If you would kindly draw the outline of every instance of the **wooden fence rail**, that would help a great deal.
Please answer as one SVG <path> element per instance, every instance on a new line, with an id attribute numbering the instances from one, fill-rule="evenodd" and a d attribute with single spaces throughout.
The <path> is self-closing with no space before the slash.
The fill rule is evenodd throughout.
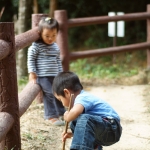
<path id="1" fill-rule="evenodd" d="M 71 60 L 79 59 L 80 58 L 84 58 L 98 56 L 102 56 L 106 55 L 111 54 L 119 53 L 132 51 L 143 50 L 150 48 L 150 42 L 148 43 L 149 42 L 145 42 L 141 43 L 133 44 L 123 46 L 119 46 L 107 48 L 96 49 L 92 50 L 80 51 L 76 52 L 72 52 L 70 55 Z"/>
<path id="2" fill-rule="evenodd" d="M 94 17 L 81 18 L 73 19 L 69 19 L 68 23 L 68 27 L 86 26 L 88 25 L 99 24 L 105 24 L 111 21 L 127 21 L 142 20 L 147 20 L 145 19 L 150 18 L 150 13 L 146 12 L 141 13 L 143 12 L 139 13 L 136 13 L 126 14 L 119 16 L 110 16 Z"/>
<path id="3" fill-rule="evenodd" d="M 69 70 L 69 66 L 70 60 L 75 60 L 75 59 L 91 57 L 100 56 L 117 53 L 128 51 L 143 50 L 147 50 L 147 67 L 150 68 L 150 4 L 147 7 L 147 12 L 128 14 L 121 16 L 114 16 L 110 17 L 108 16 L 94 17 L 71 19 L 67 19 L 67 12 L 64 10 L 55 11 L 54 16 L 58 21 L 60 26 L 60 30 L 58 35 L 57 42 L 60 48 L 61 52 L 61 57 L 63 65 L 63 69 L 66 71 Z M 24 113 L 28 109 L 32 102 L 40 91 L 40 85 L 29 82 L 18 96 L 17 84 L 16 65 L 15 53 L 20 50 L 28 46 L 39 38 L 38 30 L 37 25 L 40 19 L 44 16 L 49 16 L 46 14 L 32 14 L 32 29 L 19 35 L 14 36 L 14 23 L 0 23 L 0 121 L 0 150 L 5 150 L 5 148 L 9 150 L 13 149 L 14 150 L 21 150 L 20 127 L 20 118 Z M 68 29 L 72 27 L 107 23 L 111 21 L 118 21 L 122 20 L 127 21 L 139 20 L 143 20 L 147 20 L 147 40 L 146 42 L 127 45 L 123 46 L 106 48 L 91 50 L 82 51 L 74 52 L 69 52 L 68 47 Z"/>

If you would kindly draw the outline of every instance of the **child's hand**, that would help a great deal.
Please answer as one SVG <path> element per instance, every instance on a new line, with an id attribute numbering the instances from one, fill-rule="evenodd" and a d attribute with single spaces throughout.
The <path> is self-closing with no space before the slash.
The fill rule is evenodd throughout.
<path id="1" fill-rule="evenodd" d="M 72 132 L 66 132 L 68 133 L 63 132 L 62 135 L 62 141 L 64 142 L 67 138 L 71 138 L 73 136 Z"/>
<path id="2" fill-rule="evenodd" d="M 29 81 L 32 81 L 35 85 L 36 83 L 36 81 L 37 77 L 35 73 L 31 72 L 29 75 Z"/>

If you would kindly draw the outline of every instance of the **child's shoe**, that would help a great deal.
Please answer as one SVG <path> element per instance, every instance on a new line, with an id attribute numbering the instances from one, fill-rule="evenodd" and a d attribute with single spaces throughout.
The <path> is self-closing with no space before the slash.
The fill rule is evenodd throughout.
<path id="1" fill-rule="evenodd" d="M 59 119 L 63 121 L 64 121 L 64 117 L 63 116 L 59 116 Z"/>
<path id="2" fill-rule="evenodd" d="M 65 124 L 66 123 L 58 118 L 52 118 L 48 120 L 52 125 L 57 126 L 64 126 Z"/>

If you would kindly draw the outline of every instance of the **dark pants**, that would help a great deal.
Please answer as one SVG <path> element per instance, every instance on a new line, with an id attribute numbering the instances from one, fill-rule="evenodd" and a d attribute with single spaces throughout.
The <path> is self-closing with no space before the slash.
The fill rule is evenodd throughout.
<path id="1" fill-rule="evenodd" d="M 45 113 L 44 116 L 45 119 L 54 118 L 58 118 L 58 117 L 63 115 L 65 111 L 65 109 L 61 102 L 57 100 L 54 96 L 52 92 L 52 85 L 54 77 L 38 77 L 37 82 L 40 86 L 42 88 L 43 94 L 44 110 Z"/>

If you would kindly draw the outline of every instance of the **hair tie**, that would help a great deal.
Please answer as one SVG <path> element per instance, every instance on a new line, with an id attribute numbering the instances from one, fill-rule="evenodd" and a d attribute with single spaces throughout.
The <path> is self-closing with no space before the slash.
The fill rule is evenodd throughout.
<path id="1" fill-rule="evenodd" d="M 48 17 L 44 19 L 46 20 L 44 21 L 47 21 L 52 20 L 50 19 L 52 18 Z"/>

